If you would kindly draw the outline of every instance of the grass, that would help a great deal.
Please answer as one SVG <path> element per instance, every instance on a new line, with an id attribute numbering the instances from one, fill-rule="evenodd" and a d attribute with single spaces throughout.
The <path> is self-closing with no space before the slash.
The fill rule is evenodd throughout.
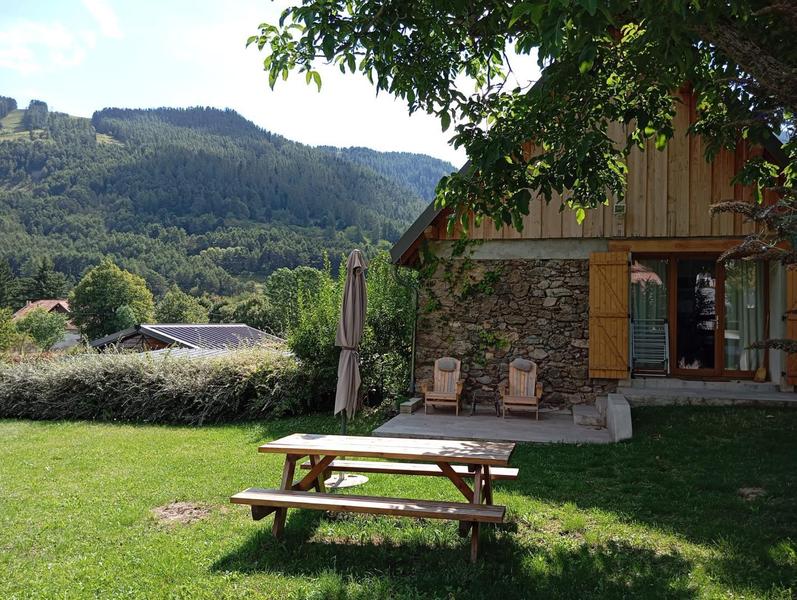
<path id="1" fill-rule="evenodd" d="M 31 134 L 28 130 L 24 128 L 22 123 L 25 113 L 25 109 L 18 109 L 10 112 L 0 120 L 0 141 L 4 140 L 21 139 L 29 139 Z M 34 135 L 41 135 L 41 130 L 36 130 Z"/>
<path id="2" fill-rule="evenodd" d="M 275 542 L 270 533 L 271 518 L 252 523 L 246 508 L 228 505 L 228 496 L 248 486 L 276 486 L 282 466 L 279 457 L 256 453 L 258 443 L 295 431 L 336 432 L 338 425 L 330 418 L 316 416 L 245 425 L 194 427 L 138 426 L 88 423 L 0 421 L 0 598 L 164 597 L 177 598 L 534 598 L 792 598 L 797 588 L 797 411 L 709 408 L 648 408 L 634 410 L 635 439 L 627 443 L 603 446 L 521 446 L 512 462 L 522 470 L 520 480 L 496 484 L 496 502 L 509 506 L 509 524 L 483 532 L 482 558 L 477 566 L 469 566 L 467 542 L 458 537 L 454 523 L 292 511 L 289 515 L 284 542 Z M 458 500 L 454 487 L 442 479 L 374 475 L 361 493 Z M 212 510 L 207 518 L 187 525 L 158 523 L 150 509 L 176 501 L 194 502 Z M 765 494 L 749 501 L 740 497 L 739 488 L 764 488 Z M 365 434 L 375 423 L 373 417 L 353 428 Z"/>
<path id="3" fill-rule="evenodd" d="M 0 121 L 2 127 L 1 131 L 5 133 L 16 133 L 26 131 L 21 124 L 24 117 L 25 111 L 24 109 L 17 109 L 12 111 L 11 111 L 4 117 Z"/>
<path id="4" fill-rule="evenodd" d="M 96 139 L 97 143 L 114 145 L 123 146 L 124 144 L 120 141 L 110 135 L 102 133 L 96 133 Z"/>

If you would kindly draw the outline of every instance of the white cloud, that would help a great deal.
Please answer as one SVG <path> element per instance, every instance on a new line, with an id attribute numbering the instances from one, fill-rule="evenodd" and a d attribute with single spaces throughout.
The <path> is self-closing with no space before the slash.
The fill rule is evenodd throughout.
<path id="1" fill-rule="evenodd" d="M 51 66 L 62 68 L 76 66 L 84 60 L 89 45 L 84 37 L 70 31 L 60 23 L 47 23 L 21 20 L 0 31 L 0 69 L 10 69 L 25 74 L 35 73 Z"/>
<path id="2" fill-rule="evenodd" d="M 121 38 L 122 34 L 116 14 L 104 0 L 81 0 L 96 22 L 96 28 L 72 27 L 60 21 L 49 22 L 26 19 L 20 19 L 9 23 L 0 30 L 0 69 L 8 69 L 27 75 L 74 67 L 83 63 L 89 53 L 96 45 L 98 35 L 116 39 Z"/>
<path id="3" fill-rule="evenodd" d="M 82 0 L 84 7 L 88 10 L 99 26 L 101 33 L 106 37 L 117 39 L 123 38 L 123 36 L 116 13 L 105 0 Z"/>

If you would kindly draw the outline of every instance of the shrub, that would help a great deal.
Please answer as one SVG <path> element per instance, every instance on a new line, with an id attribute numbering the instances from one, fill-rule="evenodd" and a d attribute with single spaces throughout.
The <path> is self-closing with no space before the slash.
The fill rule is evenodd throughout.
<path id="1" fill-rule="evenodd" d="M 85 354 L 67 358 L 0 365 L 0 418 L 69 419 L 184 424 L 196 424 L 275 417 L 298 413 L 307 403 L 309 393 L 304 374 L 293 357 L 273 350 L 252 349 L 214 358 L 194 358 L 129 354 Z"/>
<path id="2" fill-rule="evenodd" d="M 66 315 L 58 312 L 48 312 L 42 308 L 37 308 L 29 312 L 29 313 L 15 324 L 18 331 L 29 336 L 40 350 L 47 351 L 64 338 L 68 319 Z"/>
<path id="3" fill-rule="evenodd" d="M 5 308 L 0 308 L 0 354 L 13 346 L 16 342 L 19 336 L 13 321 L 12 318 L 12 310 Z"/>
<path id="4" fill-rule="evenodd" d="M 409 274 L 407 281 L 400 280 L 386 253 L 379 253 L 371 259 L 365 275 L 368 298 L 367 315 L 359 352 L 360 357 L 363 394 L 374 391 L 378 401 L 385 396 L 395 396 L 405 391 L 409 377 L 413 327 L 414 321 L 412 291 L 414 282 Z M 292 350 L 305 366 L 315 391 L 318 404 L 316 408 L 330 408 L 336 388 L 339 349 L 334 345 L 342 298 L 342 290 L 345 279 L 344 260 L 337 279 L 332 277 L 329 262 L 325 260 L 325 268 L 321 273 L 314 293 L 300 293 L 297 305 L 297 323 L 290 332 L 288 340 Z"/>
<path id="5" fill-rule="evenodd" d="M 341 295 L 341 282 L 333 279 L 329 262 L 325 257 L 325 266 L 314 294 L 299 294 L 297 306 L 298 315 L 296 324 L 290 333 L 288 339 L 291 349 L 303 364 L 308 375 L 308 381 L 315 391 L 316 404 L 313 408 L 330 408 L 333 402 L 336 387 L 339 350 L 335 345 L 335 338 L 340 309 Z"/>

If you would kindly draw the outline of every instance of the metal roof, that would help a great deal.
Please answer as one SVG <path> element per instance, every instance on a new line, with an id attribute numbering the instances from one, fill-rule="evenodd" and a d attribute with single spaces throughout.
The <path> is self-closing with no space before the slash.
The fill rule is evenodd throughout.
<path id="1" fill-rule="evenodd" d="M 167 344 L 196 349 L 226 349 L 253 346 L 267 342 L 278 343 L 285 343 L 283 339 L 244 324 L 142 324 L 131 328 L 117 332 L 91 342 L 92 347 L 100 347 L 121 342 L 125 339 L 135 335 L 144 335 L 152 337 Z"/>

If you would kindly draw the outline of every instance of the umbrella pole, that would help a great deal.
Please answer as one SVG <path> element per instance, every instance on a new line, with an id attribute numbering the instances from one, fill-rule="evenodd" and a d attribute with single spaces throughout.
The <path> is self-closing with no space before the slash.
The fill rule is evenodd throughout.
<path id="1" fill-rule="evenodd" d="M 345 409 L 343 412 L 342 410 L 341 427 L 341 433 L 342 435 L 346 435 L 347 431 L 347 415 Z"/>

